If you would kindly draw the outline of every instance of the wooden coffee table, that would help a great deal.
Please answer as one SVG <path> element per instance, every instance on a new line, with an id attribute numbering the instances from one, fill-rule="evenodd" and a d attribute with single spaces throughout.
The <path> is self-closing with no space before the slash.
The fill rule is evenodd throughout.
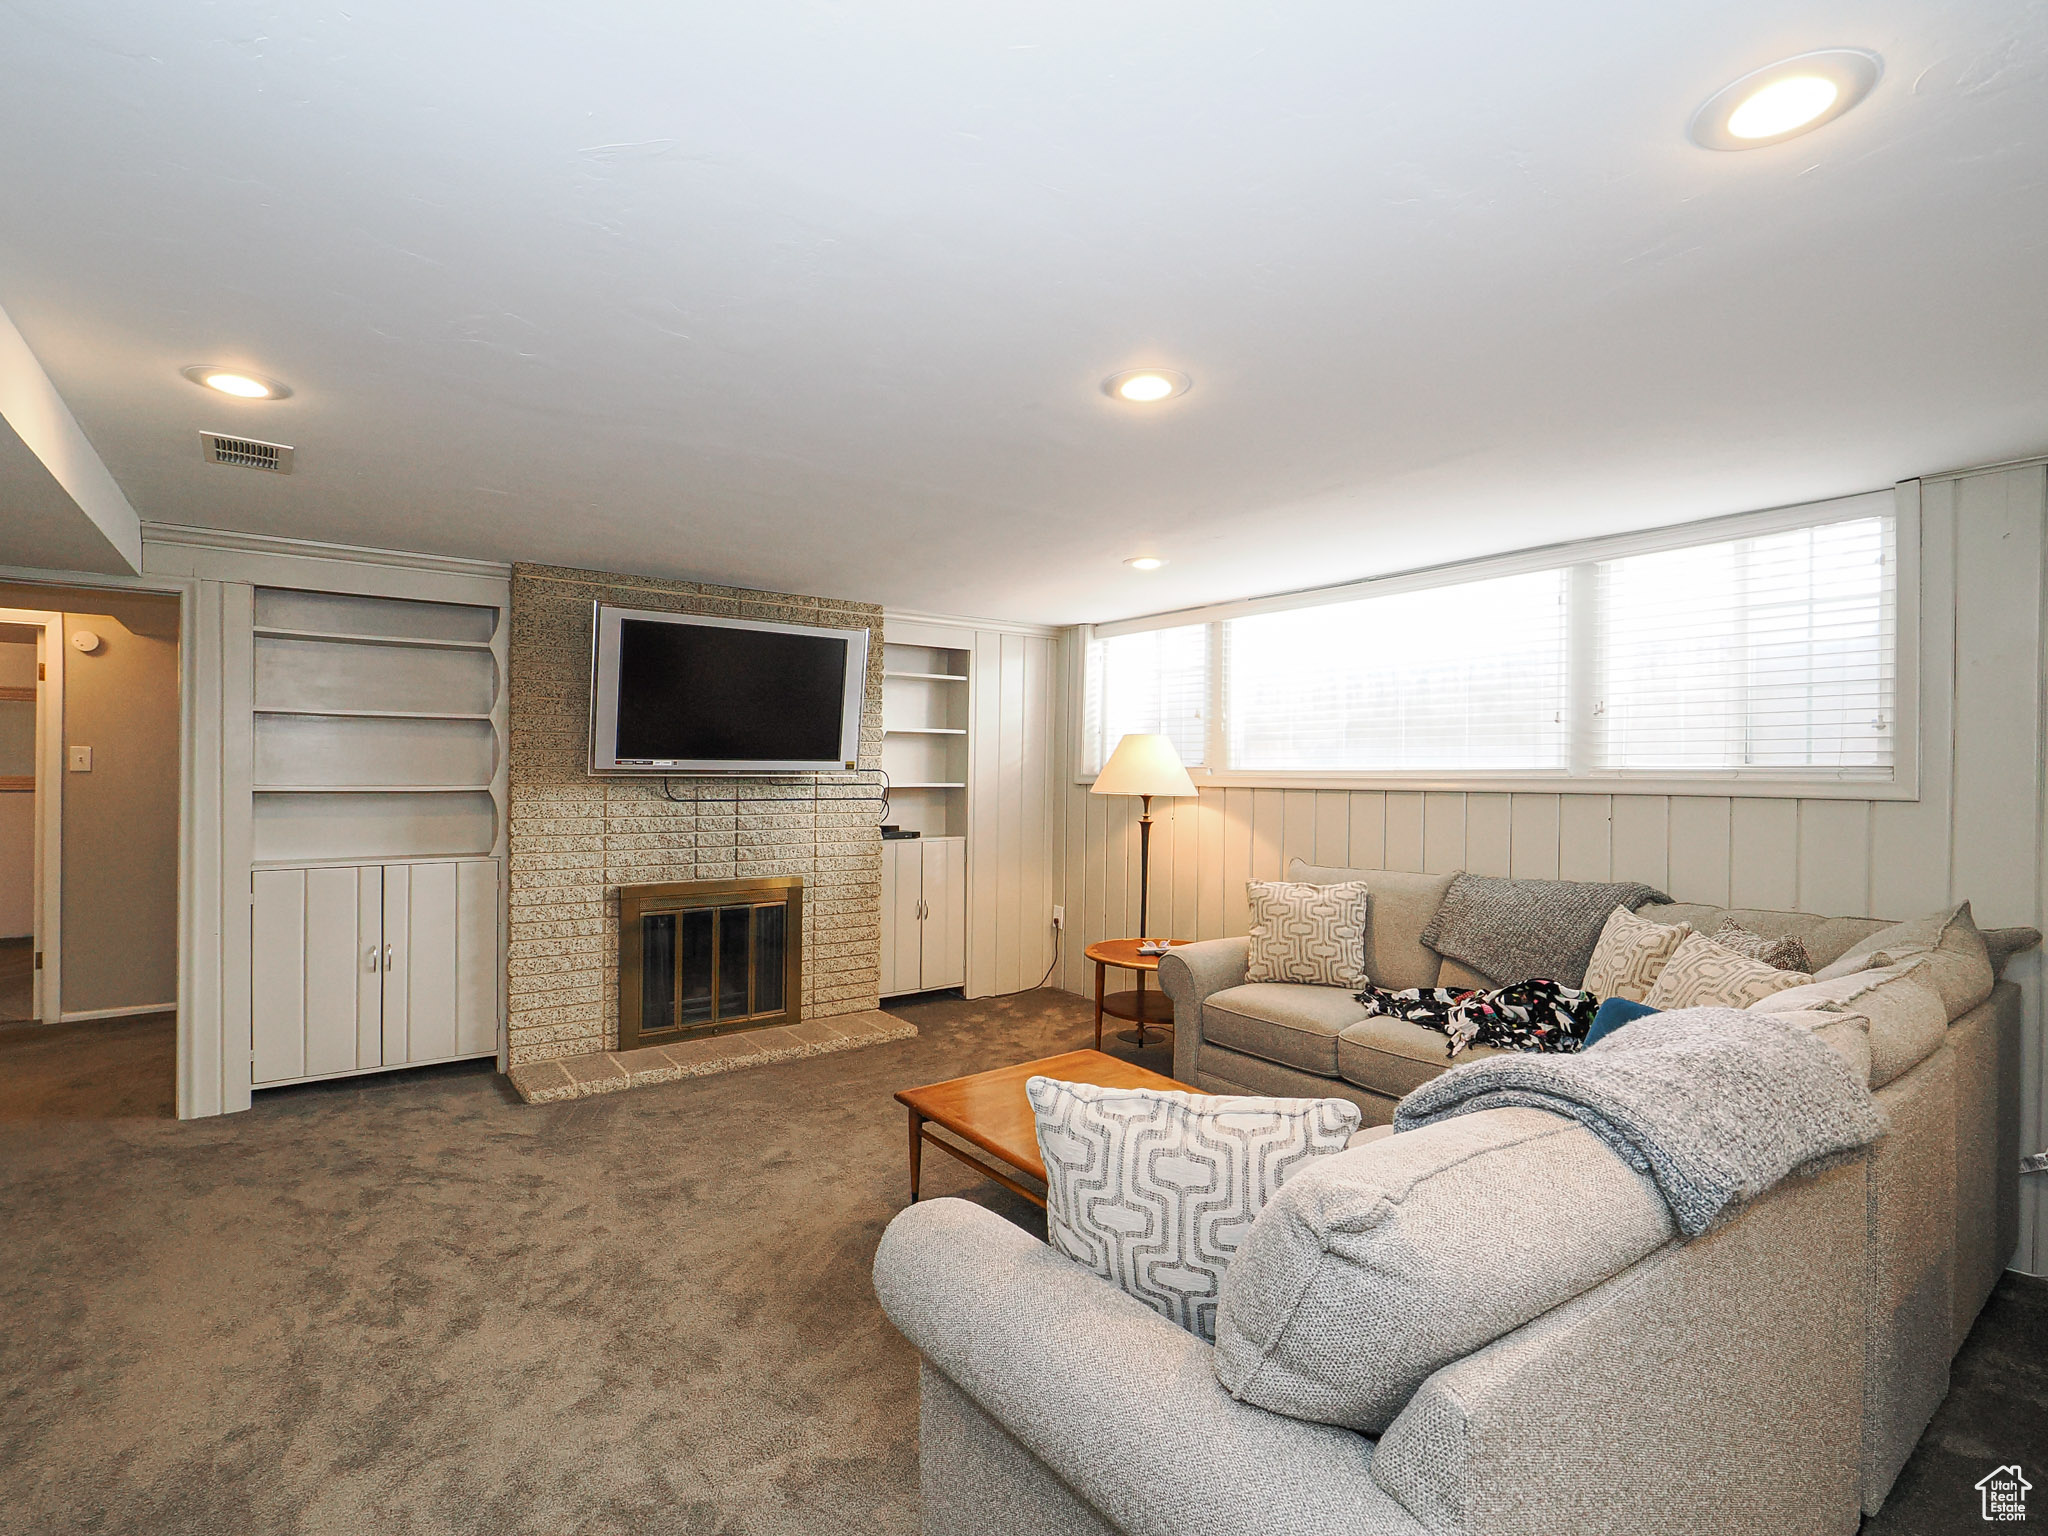
<path id="1" fill-rule="evenodd" d="M 935 1136 L 927 1126 L 938 1125 L 1011 1168 L 1044 1182 L 1045 1172 L 1036 1137 L 1034 1115 L 1024 1088 L 1029 1077 L 1041 1076 L 1111 1088 L 1139 1087 L 1165 1091 L 1203 1091 L 1096 1050 L 1084 1049 L 898 1092 L 893 1096 L 908 1109 L 910 1190 L 913 1203 L 919 1198 L 921 1147 L 928 1142 L 1042 1208 L 1046 1202 L 1042 1196 L 950 1141 Z"/>

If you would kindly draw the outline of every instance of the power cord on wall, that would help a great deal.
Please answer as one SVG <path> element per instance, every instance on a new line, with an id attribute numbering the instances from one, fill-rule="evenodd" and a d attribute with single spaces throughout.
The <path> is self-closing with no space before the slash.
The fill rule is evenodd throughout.
<path id="1" fill-rule="evenodd" d="M 1060 962 L 1063 946 L 1064 924 L 1055 925 L 1055 944 L 1053 957 L 1040 981 L 1031 988 L 1019 989 L 1010 993 L 998 994 L 985 994 L 983 996 L 1004 997 L 1021 995 L 1025 992 L 1043 989 L 1049 982 Z"/>

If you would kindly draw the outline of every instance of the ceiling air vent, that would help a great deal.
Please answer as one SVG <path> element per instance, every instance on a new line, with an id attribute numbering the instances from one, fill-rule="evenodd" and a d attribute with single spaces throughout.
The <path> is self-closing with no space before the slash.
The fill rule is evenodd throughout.
<path id="1" fill-rule="evenodd" d="M 252 468 L 283 474 L 291 474 L 294 450 L 291 446 L 202 431 L 200 435 L 203 457 L 210 462 L 228 466 Z"/>

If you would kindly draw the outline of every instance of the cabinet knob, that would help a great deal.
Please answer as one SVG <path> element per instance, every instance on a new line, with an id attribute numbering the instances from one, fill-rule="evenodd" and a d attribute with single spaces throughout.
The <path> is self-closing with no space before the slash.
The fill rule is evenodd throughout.
<path id="1" fill-rule="evenodd" d="M 386 971 L 392 970 L 393 964 L 393 946 L 388 943 L 384 946 L 383 953 L 384 967 Z"/>
<path id="2" fill-rule="evenodd" d="M 377 945 L 373 944 L 367 947 L 366 956 L 366 968 L 373 973 L 378 969 L 379 950 Z"/>

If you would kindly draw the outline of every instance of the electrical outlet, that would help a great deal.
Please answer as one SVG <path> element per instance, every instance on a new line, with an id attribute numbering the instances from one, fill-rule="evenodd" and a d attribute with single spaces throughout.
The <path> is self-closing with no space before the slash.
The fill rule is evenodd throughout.
<path id="1" fill-rule="evenodd" d="M 1064 925 L 1064 905 L 1054 905 L 1052 909 L 1052 927 L 1063 931 Z"/>
<path id="2" fill-rule="evenodd" d="M 68 747 L 68 771 L 75 773 L 86 773 L 92 771 L 92 755 L 93 749 L 89 746 L 75 746 Z"/>

